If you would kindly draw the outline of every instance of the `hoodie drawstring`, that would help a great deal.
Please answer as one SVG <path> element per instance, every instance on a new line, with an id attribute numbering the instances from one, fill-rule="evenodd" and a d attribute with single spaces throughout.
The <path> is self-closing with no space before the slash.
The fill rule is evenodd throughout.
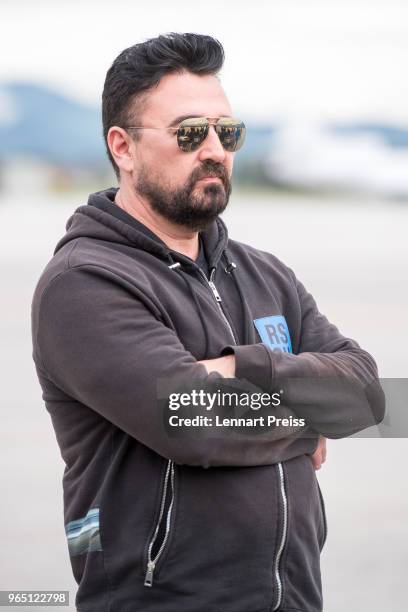
<path id="1" fill-rule="evenodd" d="M 169 266 L 170 269 L 178 271 L 180 276 L 185 282 L 193 299 L 201 321 L 204 332 L 205 338 L 205 346 L 204 355 L 207 356 L 209 347 L 209 340 L 207 327 L 204 315 L 198 298 L 194 289 L 192 285 L 189 281 L 186 274 L 181 273 L 181 265 L 179 262 L 175 262 L 169 252 L 168 257 L 171 263 Z"/>

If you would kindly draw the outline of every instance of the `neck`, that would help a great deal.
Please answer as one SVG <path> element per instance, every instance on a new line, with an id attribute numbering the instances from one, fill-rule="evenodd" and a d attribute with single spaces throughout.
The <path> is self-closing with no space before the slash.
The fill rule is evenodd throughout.
<path id="1" fill-rule="evenodd" d="M 165 219 L 160 215 L 152 210 L 148 202 L 136 193 L 132 192 L 124 186 L 121 186 L 117 192 L 115 198 L 115 203 L 128 213 L 143 224 L 161 239 L 169 248 L 178 252 L 194 260 L 197 259 L 199 252 L 199 245 L 198 232 L 185 227 L 177 225 Z"/>

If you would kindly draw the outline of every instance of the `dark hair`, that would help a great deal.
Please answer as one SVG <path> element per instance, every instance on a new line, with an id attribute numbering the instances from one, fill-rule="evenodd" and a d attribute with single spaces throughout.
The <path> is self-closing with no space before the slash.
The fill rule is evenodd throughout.
<path id="1" fill-rule="evenodd" d="M 102 110 L 103 132 L 107 153 L 115 171 L 116 175 L 119 179 L 119 169 L 112 156 L 107 143 L 107 134 L 111 126 L 115 125 L 123 127 L 138 120 L 137 113 L 141 114 L 145 102 L 143 94 L 158 84 L 162 77 L 167 74 L 184 70 L 200 75 L 217 74 L 222 67 L 224 60 L 224 51 L 220 42 L 211 36 L 191 33 L 168 33 L 132 46 L 126 49 L 115 59 L 106 76 L 102 97 Z M 138 103 L 131 116 L 130 107 L 138 98 Z M 139 132 L 135 131 L 133 137 L 137 140 Z"/>

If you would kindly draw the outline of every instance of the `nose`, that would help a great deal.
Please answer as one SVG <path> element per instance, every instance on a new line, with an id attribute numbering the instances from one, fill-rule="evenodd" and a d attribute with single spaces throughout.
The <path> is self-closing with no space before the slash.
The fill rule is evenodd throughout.
<path id="1" fill-rule="evenodd" d="M 208 134 L 204 141 L 199 149 L 199 153 L 198 158 L 202 161 L 209 159 L 211 159 L 216 162 L 221 163 L 225 161 L 227 152 L 223 147 L 217 134 L 214 125 L 210 125 Z"/>

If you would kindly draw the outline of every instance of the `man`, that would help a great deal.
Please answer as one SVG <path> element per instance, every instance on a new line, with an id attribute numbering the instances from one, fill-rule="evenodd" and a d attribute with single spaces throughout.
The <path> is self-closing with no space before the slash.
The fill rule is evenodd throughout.
<path id="1" fill-rule="evenodd" d="M 352 340 L 346 338 L 319 312 L 313 299 L 289 268 L 273 256 L 229 239 L 220 216 L 229 200 L 234 155 L 245 139 L 245 125 L 235 117 L 217 76 L 224 59 L 221 43 L 208 36 L 172 33 L 123 50 L 107 73 L 103 95 L 103 124 L 108 153 L 120 185 L 95 194 L 69 218 L 66 231 L 37 285 L 32 305 L 33 355 L 42 389 L 66 466 L 63 480 L 66 530 L 72 570 L 79 585 L 76 602 L 80 612 L 269 612 L 273 610 L 316 612 L 322 610 L 319 558 L 326 536 L 324 508 L 314 471 L 324 461 L 325 445 L 319 436 L 344 437 L 383 419 L 384 403 L 373 358 Z M 175 434 L 163 419 L 181 388 L 196 392 L 199 386 L 222 393 L 234 379 L 253 392 L 278 393 L 280 415 L 299 420 L 286 430 L 272 425 L 264 436 L 251 431 L 228 435 Z"/>

